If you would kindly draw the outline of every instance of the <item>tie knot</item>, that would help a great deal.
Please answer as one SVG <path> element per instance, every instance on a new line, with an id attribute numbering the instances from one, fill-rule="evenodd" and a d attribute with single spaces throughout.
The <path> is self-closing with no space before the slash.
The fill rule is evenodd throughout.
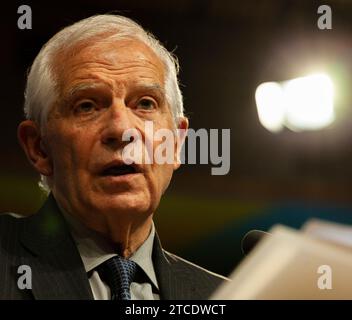
<path id="1" fill-rule="evenodd" d="M 111 300 L 131 300 L 130 291 L 130 285 L 134 278 L 137 270 L 137 265 L 134 261 L 125 259 L 119 256 L 115 256 L 106 261 L 101 265 L 99 267 L 99 271 L 110 287 L 111 291 Z"/>

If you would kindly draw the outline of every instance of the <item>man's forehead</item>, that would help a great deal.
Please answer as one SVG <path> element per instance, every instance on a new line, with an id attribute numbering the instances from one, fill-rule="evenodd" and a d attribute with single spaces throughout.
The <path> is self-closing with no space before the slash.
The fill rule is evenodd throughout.
<path id="1" fill-rule="evenodd" d="M 77 81 L 90 79 L 91 81 L 101 80 L 101 76 L 105 75 L 109 78 L 117 77 L 122 78 L 128 77 L 135 82 L 134 76 L 146 81 L 152 85 L 162 87 L 165 75 L 164 65 L 158 56 L 145 44 L 138 40 L 129 40 L 109 40 L 89 42 L 79 45 L 71 52 L 67 52 L 59 57 L 60 63 L 58 63 L 60 69 L 58 74 L 61 79 Z"/>
<path id="2" fill-rule="evenodd" d="M 111 39 L 102 39 L 93 41 L 91 40 L 83 41 L 77 44 L 59 52 L 57 57 L 64 65 L 77 64 L 87 62 L 104 62 L 113 65 L 119 62 L 147 62 L 154 65 L 158 68 L 164 69 L 164 65 L 160 58 L 150 47 L 140 40 L 130 39 L 123 39 L 119 40 Z"/>
<path id="3" fill-rule="evenodd" d="M 86 47 L 89 50 L 94 50 L 95 54 L 97 49 L 107 60 L 111 59 L 112 63 L 116 58 L 124 58 L 137 59 L 146 60 L 144 59 L 153 60 L 156 64 L 161 62 L 159 58 L 151 48 L 146 44 L 140 40 L 134 39 L 122 39 L 120 40 L 108 39 L 102 42 L 98 41 L 92 43 Z M 128 53 L 128 55 L 124 54 Z"/>

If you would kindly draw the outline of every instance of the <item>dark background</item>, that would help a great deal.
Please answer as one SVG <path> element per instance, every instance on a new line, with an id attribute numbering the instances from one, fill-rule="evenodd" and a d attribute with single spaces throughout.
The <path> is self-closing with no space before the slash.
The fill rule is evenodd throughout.
<path id="1" fill-rule="evenodd" d="M 175 175 L 173 181 L 156 214 L 156 223 L 165 248 L 217 272 L 228 274 L 241 258 L 240 241 L 245 232 L 253 228 L 266 229 L 279 222 L 297 228 L 310 217 L 318 217 L 352 224 L 352 195 L 351 191 L 352 163 L 351 71 L 352 67 L 352 1 L 271 0 L 259 1 L 180 0 L 176 1 L 151 0 L 147 1 L 93 0 L 73 1 L 25 1 L 2 6 L 0 23 L 1 45 L 1 108 L 0 211 L 11 211 L 26 214 L 35 212 L 44 199 L 37 186 L 38 177 L 27 161 L 17 142 L 16 133 L 17 125 L 23 118 L 22 105 L 26 71 L 43 44 L 61 28 L 90 15 L 114 11 L 134 19 L 157 36 L 169 50 L 174 50 L 181 64 L 180 76 L 186 111 L 192 128 L 231 128 L 231 170 L 227 176 L 210 176 L 211 165 L 184 165 Z M 336 94 L 337 119 L 330 127 L 317 131 L 296 133 L 287 129 L 277 134 L 270 133 L 259 123 L 254 98 L 255 89 L 261 82 L 286 80 L 306 74 L 315 69 L 329 72 L 334 79 Z M 32 7 L 32 30 L 18 30 L 17 25 L 17 9 L 22 3 Z M 333 30 L 319 30 L 317 8 L 323 4 L 331 5 Z"/>

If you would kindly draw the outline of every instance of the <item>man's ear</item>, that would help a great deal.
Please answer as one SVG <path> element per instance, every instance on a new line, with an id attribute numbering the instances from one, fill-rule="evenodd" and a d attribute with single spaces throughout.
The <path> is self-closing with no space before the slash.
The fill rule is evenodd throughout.
<path id="1" fill-rule="evenodd" d="M 181 117 L 183 118 L 179 118 L 179 120 L 177 128 L 176 138 L 175 153 L 175 157 L 176 161 L 174 164 L 174 170 L 178 169 L 180 167 L 181 163 L 181 153 L 182 147 L 185 141 L 185 139 L 187 135 L 187 131 L 189 126 L 189 122 L 187 118 L 185 117 Z"/>
<path id="2" fill-rule="evenodd" d="M 28 159 L 33 166 L 39 173 L 43 175 L 48 176 L 52 175 L 52 167 L 51 162 L 45 149 L 43 143 L 39 127 L 34 121 L 30 120 L 25 120 L 19 124 L 17 132 L 17 136 L 20 144 L 24 151 Z"/>

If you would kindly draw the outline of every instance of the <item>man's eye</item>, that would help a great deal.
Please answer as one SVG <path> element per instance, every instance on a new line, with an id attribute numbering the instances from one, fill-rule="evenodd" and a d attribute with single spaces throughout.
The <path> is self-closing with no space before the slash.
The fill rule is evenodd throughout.
<path id="1" fill-rule="evenodd" d="M 76 105 L 75 110 L 75 112 L 80 113 L 88 113 L 94 111 L 94 110 L 96 107 L 95 103 L 91 101 L 84 101 Z"/>
<path id="2" fill-rule="evenodd" d="M 138 102 L 137 107 L 139 109 L 148 110 L 152 110 L 156 108 L 156 102 L 152 99 L 143 98 Z"/>

